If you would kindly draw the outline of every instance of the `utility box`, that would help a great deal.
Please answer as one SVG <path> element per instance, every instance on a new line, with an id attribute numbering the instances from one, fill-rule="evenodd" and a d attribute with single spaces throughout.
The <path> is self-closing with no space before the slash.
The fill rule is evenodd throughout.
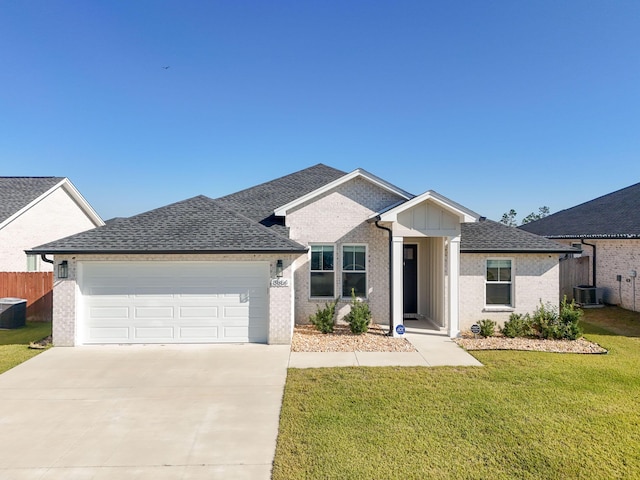
<path id="1" fill-rule="evenodd" d="M 5 329 L 12 329 L 22 327 L 26 325 L 27 300 L 25 299 L 7 297 L 5 298 L 0 298 L 0 328 Z"/>

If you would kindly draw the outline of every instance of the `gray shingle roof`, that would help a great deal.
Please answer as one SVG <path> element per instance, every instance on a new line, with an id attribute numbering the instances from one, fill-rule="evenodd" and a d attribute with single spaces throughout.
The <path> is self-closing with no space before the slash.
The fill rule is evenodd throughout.
<path id="1" fill-rule="evenodd" d="M 578 251 L 568 246 L 512 227 L 490 220 L 478 221 L 476 223 L 461 223 L 461 252 L 466 253 L 569 253 Z"/>
<path id="2" fill-rule="evenodd" d="M 0 222 L 3 222 L 34 200 L 62 181 L 65 177 L 0 177 Z"/>
<path id="3" fill-rule="evenodd" d="M 241 252 L 305 252 L 306 248 L 227 208 L 219 202 L 204 196 L 198 196 L 128 218 L 117 218 L 103 226 L 34 248 L 32 253 L 183 253 L 196 252 L 200 253 Z"/>
<path id="4" fill-rule="evenodd" d="M 640 182 L 630 186 L 587 202 L 556 213 L 542 219 L 517 227 L 523 230 L 550 238 L 640 238 Z"/>
<path id="5" fill-rule="evenodd" d="M 231 209 L 278 232 L 283 235 L 288 235 L 287 229 L 282 223 L 281 219 L 276 218 L 273 214 L 274 210 L 345 175 L 347 173 L 322 164 L 318 164 L 311 167 L 247 189 L 216 199 Z"/>

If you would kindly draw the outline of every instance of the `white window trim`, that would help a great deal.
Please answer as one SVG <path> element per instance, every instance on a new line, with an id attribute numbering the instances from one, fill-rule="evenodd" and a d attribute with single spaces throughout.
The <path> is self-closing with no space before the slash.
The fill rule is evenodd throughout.
<path id="1" fill-rule="evenodd" d="M 484 262 L 483 278 L 484 280 L 483 284 L 484 294 L 484 307 L 483 311 L 513 311 L 516 305 L 515 298 L 515 259 L 512 257 L 487 257 Z M 507 282 L 494 281 L 490 282 L 487 279 L 487 263 L 492 260 L 507 260 L 511 262 L 511 281 Z M 505 284 L 510 283 L 511 287 L 510 291 L 511 305 L 491 304 L 487 304 L 487 284 Z"/>
<path id="2" fill-rule="evenodd" d="M 308 296 L 310 300 L 320 300 L 325 301 L 330 298 L 332 299 L 336 298 L 336 270 L 337 252 L 336 244 L 330 243 L 309 243 L 308 258 L 309 265 L 308 274 L 309 283 L 308 286 Z M 334 275 L 333 284 L 334 290 L 334 294 L 332 297 L 324 296 L 313 296 L 311 292 L 311 288 L 312 284 L 311 279 L 311 274 L 315 272 L 332 272 Z M 312 258 L 312 247 L 316 247 L 319 246 L 329 246 L 333 248 L 333 270 L 312 270 L 311 266 Z"/>
<path id="3" fill-rule="evenodd" d="M 368 259 L 368 244 L 364 243 L 345 243 L 340 246 L 340 286 L 340 294 L 342 299 L 351 299 L 351 295 L 346 296 L 342 295 L 343 286 L 342 282 L 343 274 L 346 273 L 365 273 L 365 297 L 357 297 L 359 298 L 368 299 L 369 276 Z M 365 247 L 365 270 L 362 271 L 358 270 L 344 270 L 343 265 L 344 247 L 359 247 Z M 335 261 L 334 263 L 334 269 L 335 267 Z"/>

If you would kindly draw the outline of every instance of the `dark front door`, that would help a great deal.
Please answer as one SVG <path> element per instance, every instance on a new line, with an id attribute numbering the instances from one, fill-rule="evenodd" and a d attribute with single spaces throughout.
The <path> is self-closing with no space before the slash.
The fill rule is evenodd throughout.
<path id="1" fill-rule="evenodd" d="M 407 316 L 413 316 L 417 315 L 417 275 L 418 271 L 417 266 L 417 245 L 412 245 L 404 245 L 403 256 L 404 263 L 403 276 L 403 313 Z"/>

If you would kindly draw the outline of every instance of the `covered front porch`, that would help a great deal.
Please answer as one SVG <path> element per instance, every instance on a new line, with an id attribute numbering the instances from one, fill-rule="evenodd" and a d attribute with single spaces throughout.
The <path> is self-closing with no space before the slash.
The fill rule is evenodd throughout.
<path id="1" fill-rule="evenodd" d="M 464 222 L 476 222 L 480 216 L 431 190 L 396 207 L 371 217 L 378 227 L 388 229 L 390 236 L 390 284 L 391 306 L 390 313 L 394 337 L 404 336 L 406 328 L 423 328 L 437 333 L 444 332 L 451 338 L 459 335 L 460 224 Z"/>

